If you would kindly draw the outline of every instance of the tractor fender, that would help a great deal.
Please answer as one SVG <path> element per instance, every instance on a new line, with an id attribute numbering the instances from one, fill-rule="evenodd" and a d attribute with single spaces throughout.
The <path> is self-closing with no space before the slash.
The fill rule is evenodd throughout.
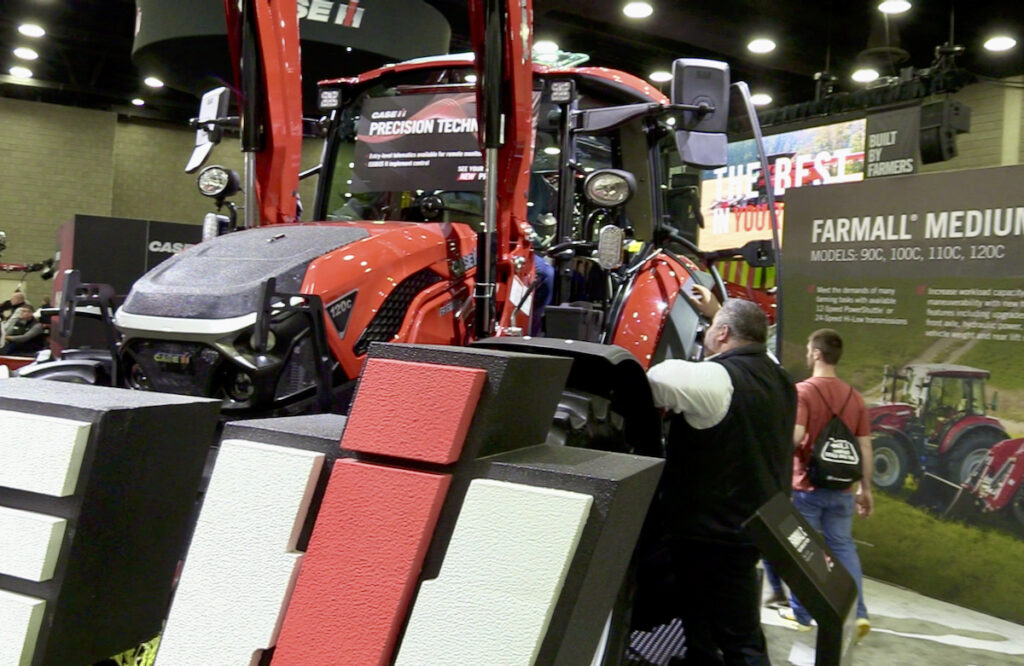
<path id="1" fill-rule="evenodd" d="M 567 389 L 576 388 L 608 399 L 611 403 L 611 409 L 625 418 L 624 432 L 626 440 L 635 454 L 662 457 L 660 411 L 654 406 L 652 394 L 644 369 L 632 354 L 619 346 L 568 340 L 544 338 L 492 337 L 473 342 L 471 346 L 475 346 L 522 353 L 541 354 L 571 358 L 573 362 L 566 384 Z"/>
<path id="2" fill-rule="evenodd" d="M 988 432 L 992 433 L 992 441 L 997 442 L 1010 437 L 997 421 L 989 417 L 975 415 L 964 418 L 949 429 L 944 436 L 938 451 L 940 456 L 950 453 L 963 438 L 969 434 L 980 434 Z"/>
<path id="3" fill-rule="evenodd" d="M 901 429 L 888 425 L 883 425 L 873 424 L 871 430 L 871 436 L 873 440 L 878 437 L 888 437 L 901 444 L 905 451 L 911 474 L 917 477 L 921 472 L 921 455 L 914 447 L 912 441 Z"/>

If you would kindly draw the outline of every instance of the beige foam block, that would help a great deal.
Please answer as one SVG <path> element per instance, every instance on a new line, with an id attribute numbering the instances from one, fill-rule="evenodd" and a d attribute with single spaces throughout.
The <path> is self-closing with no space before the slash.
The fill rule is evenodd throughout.
<path id="1" fill-rule="evenodd" d="M 0 507 L 0 573 L 38 582 L 52 579 L 67 523 L 65 519 L 32 512 L 4 507 Z"/>
<path id="2" fill-rule="evenodd" d="M 0 410 L 0 432 L 5 434 L 0 439 L 0 486 L 59 497 L 69 496 L 75 492 L 82 460 L 88 440 L 91 423 L 4 410 Z"/>
<path id="3" fill-rule="evenodd" d="M 35 646 L 45 609 L 45 600 L 0 590 L 0 663 L 4 666 L 28 666 L 32 660 Z"/>
<path id="4" fill-rule="evenodd" d="M 256 664 L 262 651 L 274 644 L 302 554 L 293 550 L 325 457 L 319 453 L 239 440 L 227 440 L 222 443 L 156 659 L 158 666 L 178 666 L 196 664 Z"/>
<path id="5" fill-rule="evenodd" d="M 591 495 L 490 480 L 473 481 L 465 499 L 438 579 L 423 582 L 398 652 L 397 666 L 484 664 L 489 666 L 532 664 L 536 658 L 591 507 Z"/>

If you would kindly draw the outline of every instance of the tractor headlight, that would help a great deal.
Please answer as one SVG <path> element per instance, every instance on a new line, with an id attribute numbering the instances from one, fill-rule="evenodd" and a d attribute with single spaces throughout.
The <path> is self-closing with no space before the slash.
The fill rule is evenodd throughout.
<path id="1" fill-rule="evenodd" d="M 197 185 L 200 192 L 205 196 L 217 198 L 231 196 L 239 191 L 240 185 L 238 174 L 230 169 L 217 165 L 212 165 L 202 169 L 197 178 Z"/>
<path id="2" fill-rule="evenodd" d="M 598 206 L 607 207 L 615 207 L 627 202 L 636 189 L 635 180 L 632 174 L 625 171 L 613 169 L 603 169 L 592 172 L 586 179 L 584 183 L 584 189 L 587 199 Z"/>

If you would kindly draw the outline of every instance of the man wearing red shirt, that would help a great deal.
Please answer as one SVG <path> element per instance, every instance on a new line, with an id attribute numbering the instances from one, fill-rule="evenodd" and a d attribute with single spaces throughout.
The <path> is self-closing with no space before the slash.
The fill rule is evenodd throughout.
<path id="1" fill-rule="evenodd" d="M 857 615 L 857 640 L 862 639 L 871 629 L 863 598 L 861 566 L 852 534 L 852 522 L 855 511 L 863 518 L 869 517 L 873 509 L 871 486 L 873 459 L 868 413 L 861 395 L 847 383 L 837 377 L 836 368 L 842 354 L 843 344 L 840 335 L 832 329 L 821 329 L 811 334 L 807 347 L 807 363 L 813 374 L 810 378 L 797 384 L 798 403 L 794 436 L 795 445 L 792 484 L 794 505 L 813 527 L 822 533 L 828 546 L 855 580 L 858 590 Z M 833 415 L 837 415 L 856 437 L 861 450 L 862 480 L 845 490 L 817 488 L 809 481 L 807 469 L 814 443 Z M 798 629 L 810 628 L 811 616 L 794 596 L 790 597 L 791 608 L 779 608 L 780 615 Z"/>

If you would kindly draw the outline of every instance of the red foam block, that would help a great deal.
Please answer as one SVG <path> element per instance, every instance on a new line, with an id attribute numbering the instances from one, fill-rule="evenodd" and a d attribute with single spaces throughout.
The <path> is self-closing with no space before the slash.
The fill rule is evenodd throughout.
<path id="1" fill-rule="evenodd" d="M 384 359 L 370 359 L 365 367 L 341 443 L 343 449 L 443 464 L 453 463 L 459 458 L 468 428 L 486 377 L 486 371 L 481 369 Z"/>
<path id="2" fill-rule="evenodd" d="M 332 666 L 343 663 L 370 666 L 389 662 L 408 609 L 450 480 L 450 476 L 374 465 L 342 459 L 334 465 L 325 495 L 281 630 L 271 666 Z"/>

